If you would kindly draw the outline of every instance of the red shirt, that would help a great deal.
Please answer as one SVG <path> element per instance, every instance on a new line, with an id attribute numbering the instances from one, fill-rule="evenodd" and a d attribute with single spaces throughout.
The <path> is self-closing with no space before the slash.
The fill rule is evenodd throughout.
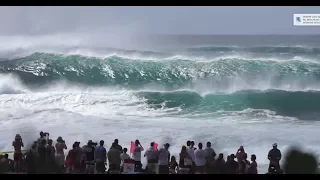
<path id="1" fill-rule="evenodd" d="M 77 157 L 77 151 L 75 149 L 71 149 L 71 151 L 70 149 L 68 155 L 69 159 L 67 159 L 71 162 L 69 163 L 73 165 L 76 163 Z"/>

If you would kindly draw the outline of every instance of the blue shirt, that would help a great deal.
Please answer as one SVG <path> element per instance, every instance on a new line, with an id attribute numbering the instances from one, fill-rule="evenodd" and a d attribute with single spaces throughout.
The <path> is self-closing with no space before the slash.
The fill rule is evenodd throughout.
<path id="1" fill-rule="evenodd" d="M 107 153 L 105 148 L 102 146 L 98 146 L 97 148 L 96 146 L 95 154 L 95 158 L 96 162 L 106 162 L 106 157 Z"/>

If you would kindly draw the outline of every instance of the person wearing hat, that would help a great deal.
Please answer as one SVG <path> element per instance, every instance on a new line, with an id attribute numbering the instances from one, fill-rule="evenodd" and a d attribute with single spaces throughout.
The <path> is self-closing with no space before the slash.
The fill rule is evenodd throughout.
<path id="1" fill-rule="evenodd" d="M 282 156 L 281 152 L 277 147 L 277 143 L 274 143 L 272 146 L 274 147 L 269 151 L 268 156 L 269 161 L 270 159 L 269 168 L 273 165 L 278 168 L 280 169 L 280 161 Z"/>
<path id="2" fill-rule="evenodd" d="M 67 149 L 67 147 L 64 140 L 63 141 L 62 137 L 58 137 L 57 140 L 56 145 L 55 143 L 56 152 L 55 159 L 57 164 L 61 171 L 63 171 L 64 167 L 65 161 L 64 149 Z"/>
<path id="3" fill-rule="evenodd" d="M 16 172 L 20 172 L 20 167 L 22 160 L 22 153 L 21 148 L 25 146 L 24 145 L 21 137 L 20 134 L 16 134 L 14 141 L 13 140 L 12 145 L 14 148 L 14 167 L 16 168 L 14 168 Z"/>
<path id="4" fill-rule="evenodd" d="M 159 167 L 158 173 L 161 174 L 169 174 L 169 168 L 170 154 L 169 149 L 170 145 L 171 144 L 167 143 L 163 145 L 165 146 L 159 150 L 158 157 L 158 169 Z"/>

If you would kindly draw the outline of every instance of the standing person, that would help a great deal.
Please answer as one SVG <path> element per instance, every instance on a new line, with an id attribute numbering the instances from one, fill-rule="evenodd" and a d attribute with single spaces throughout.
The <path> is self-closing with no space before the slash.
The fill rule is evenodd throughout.
<path id="1" fill-rule="evenodd" d="M 182 146 L 181 151 L 179 155 L 179 173 L 184 174 L 189 174 L 191 171 L 192 164 L 192 160 L 190 156 L 187 151 L 187 147 L 186 146 Z"/>
<path id="2" fill-rule="evenodd" d="M 22 158 L 22 153 L 21 148 L 25 146 L 24 145 L 21 137 L 20 134 L 16 134 L 14 141 L 13 140 L 12 145 L 14 148 L 14 168 L 15 172 L 20 172 L 21 168 Z"/>
<path id="3" fill-rule="evenodd" d="M 40 136 L 37 141 L 37 146 L 41 145 L 42 140 L 46 140 L 45 135 L 42 131 L 39 133 Z"/>
<path id="4" fill-rule="evenodd" d="M 171 160 L 169 164 L 169 173 L 172 174 L 177 174 L 178 166 L 178 162 L 177 164 L 176 157 L 175 156 L 171 156 Z"/>
<path id="5" fill-rule="evenodd" d="M 1 158 L 0 159 L 0 174 L 7 174 L 9 171 L 9 161 L 8 154 L 6 154 Z"/>
<path id="6" fill-rule="evenodd" d="M 194 174 L 196 169 L 195 159 L 195 155 L 194 152 L 196 148 L 194 148 L 194 141 L 192 141 L 191 140 L 190 145 L 188 149 L 188 153 L 192 160 L 191 173 Z"/>
<path id="7" fill-rule="evenodd" d="M 239 168 L 238 173 L 241 174 L 248 174 L 249 166 L 250 168 L 250 163 L 247 159 L 247 154 L 246 152 L 243 156 L 243 160 L 239 163 Z"/>
<path id="8" fill-rule="evenodd" d="M 121 155 L 120 154 L 121 162 L 121 166 L 120 164 L 121 172 L 123 172 L 123 168 L 124 164 L 127 160 L 130 160 L 130 157 L 127 153 L 128 149 L 127 148 L 123 148 L 123 151 Z"/>
<path id="9" fill-rule="evenodd" d="M 115 139 L 114 142 L 116 148 L 122 153 L 122 149 L 123 150 L 121 145 L 119 145 L 119 140 L 117 139 Z M 111 150 L 111 147 L 110 148 Z"/>
<path id="10" fill-rule="evenodd" d="M 195 156 L 196 172 L 198 174 L 204 174 L 205 172 L 206 159 L 205 156 L 205 151 L 201 148 L 203 148 L 203 146 L 201 142 L 198 145 L 198 150 L 197 150 L 194 152 Z"/>
<path id="11" fill-rule="evenodd" d="M 150 145 L 149 149 L 147 149 L 144 155 L 147 159 L 147 169 L 149 173 L 153 173 L 157 174 L 158 166 L 157 167 L 158 163 L 158 150 L 154 148 L 154 142 L 151 142 Z"/>
<path id="12" fill-rule="evenodd" d="M 84 147 L 83 151 L 85 155 L 85 157 L 86 171 L 87 174 L 94 174 L 95 170 L 95 146 L 96 144 L 91 140 L 89 140 L 87 144 L 88 145 Z"/>
<path id="13" fill-rule="evenodd" d="M 212 147 L 211 149 L 211 142 L 207 142 L 206 146 L 207 144 L 207 146 L 205 150 L 203 151 L 205 151 L 206 165 L 206 173 L 210 174 L 214 173 L 212 171 L 214 160 L 214 159 L 216 155 L 215 151 L 214 151 Z"/>
<path id="14" fill-rule="evenodd" d="M 248 170 L 248 174 L 258 174 L 257 165 L 256 159 L 256 155 L 254 154 L 252 154 L 251 157 L 251 163 Z"/>
<path id="15" fill-rule="evenodd" d="M 239 146 L 241 147 L 237 150 L 236 155 L 236 157 L 238 162 L 242 162 L 244 159 L 244 157 L 245 151 L 243 146 Z"/>
<path id="16" fill-rule="evenodd" d="M 221 153 L 220 153 L 214 163 L 214 167 L 213 171 L 217 174 L 225 174 L 225 164 L 224 155 Z"/>
<path id="17" fill-rule="evenodd" d="M 108 172 L 111 174 L 120 174 L 121 157 L 121 153 L 117 145 L 118 144 L 113 143 L 110 150 L 109 150 L 108 154 L 109 168 Z"/>
<path id="18" fill-rule="evenodd" d="M 142 168 L 141 159 L 141 152 L 145 150 L 144 149 L 138 139 L 137 141 L 136 139 L 135 143 L 135 147 L 134 151 L 132 155 L 133 159 L 135 162 L 135 170 L 136 172 L 140 172 Z"/>
<path id="19" fill-rule="evenodd" d="M 268 156 L 269 161 L 270 159 L 269 168 L 273 166 L 274 167 L 276 167 L 276 169 L 280 169 L 280 161 L 282 156 L 281 152 L 277 147 L 277 143 L 274 143 L 273 146 L 273 148 L 269 151 Z"/>
<path id="20" fill-rule="evenodd" d="M 39 160 L 37 164 L 37 167 L 38 173 L 44 174 L 42 173 L 47 173 L 48 167 L 47 169 L 46 154 L 46 141 L 45 139 L 41 139 L 41 141 L 40 145 L 38 145 L 37 151 L 39 156 Z"/>
<path id="21" fill-rule="evenodd" d="M 105 167 L 106 162 L 107 158 L 107 152 L 105 148 L 102 146 L 104 146 L 104 142 L 105 141 L 101 140 L 98 147 L 96 147 L 95 154 L 96 168 L 97 172 L 102 174 L 105 173 L 106 168 Z"/>
<path id="22" fill-rule="evenodd" d="M 234 158 L 235 160 L 235 155 L 233 154 L 231 154 L 227 160 L 226 165 L 226 173 L 229 174 L 237 174 L 238 168 L 238 162 L 235 161 Z"/>
<path id="23" fill-rule="evenodd" d="M 36 172 L 36 164 L 37 158 L 38 154 L 37 156 L 37 151 L 35 150 L 37 147 L 37 143 L 33 143 L 33 144 L 30 150 L 27 151 L 26 159 L 27 169 L 27 174 L 35 174 Z"/>
<path id="24" fill-rule="evenodd" d="M 49 173 L 52 173 L 54 171 L 55 167 L 55 149 L 53 145 L 52 146 L 53 142 L 51 138 L 50 140 L 49 138 L 48 143 L 46 147 L 46 155 L 47 165 Z"/>
<path id="25" fill-rule="evenodd" d="M 158 169 L 159 174 L 169 174 L 169 168 L 170 154 L 169 150 L 170 144 L 166 143 L 164 146 L 164 148 L 161 148 L 159 151 L 158 159 L 159 171 Z"/>
<path id="26" fill-rule="evenodd" d="M 57 166 L 58 166 L 58 170 L 61 172 L 64 172 L 65 157 L 64 153 L 64 149 L 67 149 L 67 147 L 64 140 L 63 141 L 62 137 L 58 137 L 57 139 L 57 143 L 55 144 L 56 152 L 55 158 Z"/>

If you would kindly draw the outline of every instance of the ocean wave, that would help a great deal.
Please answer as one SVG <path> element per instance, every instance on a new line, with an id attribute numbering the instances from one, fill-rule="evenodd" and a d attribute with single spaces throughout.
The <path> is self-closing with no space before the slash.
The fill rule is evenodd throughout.
<path id="1" fill-rule="evenodd" d="M 17 75 L 25 84 L 45 84 L 52 81 L 61 80 L 92 85 L 117 85 L 135 88 L 140 88 L 152 84 L 176 89 L 186 87 L 191 88 L 205 84 L 210 84 L 211 88 L 220 87 L 222 90 L 230 87 L 235 83 L 239 86 L 238 80 L 242 84 L 246 84 L 244 88 L 255 87 L 258 83 L 260 88 L 264 84 L 269 84 L 270 88 L 276 89 L 280 87 L 308 89 L 317 88 L 315 82 L 320 79 L 320 64 L 315 62 L 294 60 L 281 62 L 277 61 L 249 59 L 220 59 L 212 61 L 180 60 L 181 59 L 169 60 L 159 59 L 155 61 L 148 61 L 134 60 L 116 56 L 112 56 L 105 58 L 90 57 L 77 55 L 49 54 L 48 53 L 36 53 L 29 56 L 17 59 L 4 61 L 0 61 L 0 73 L 11 73 Z"/>
<path id="2" fill-rule="evenodd" d="M 247 47 L 227 46 L 200 46 L 202 47 L 197 47 L 189 48 L 190 51 L 201 52 L 234 52 L 236 51 L 241 52 L 262 53 L 283 53 L 299 55 L 300 54 L 306 54 L 319 55 L 320 53 L 320 47 L 316 47 L 296 46 L 265 46 Z"/>
<path id="3" fill-rule="evenodd" d="M 291 92 L 275 90 L 271 90 L 267 91 L 242 91 L 229 94 L 210 94 L 203 96 L 195 92 L 186 91 L 166 92 L 142 92 L 136 93 L 137 96 L 145 99 L 150 108 L 156 109 L 167 108 L 174 108 L 178 107 L 183 109 L 183 112 L 205 114 L 203 113 L 221 112 L 225 113 L 228 112 L 237 113 L 248 109 L 259 110 L 268 110 L 273 112 L 277 115 L 292 117 L 296 117 L 300 119 L 310 119 L 314 120 L 318 117 L 320 110 L 318 103 L 320 100 L 320 92 Z"/>

